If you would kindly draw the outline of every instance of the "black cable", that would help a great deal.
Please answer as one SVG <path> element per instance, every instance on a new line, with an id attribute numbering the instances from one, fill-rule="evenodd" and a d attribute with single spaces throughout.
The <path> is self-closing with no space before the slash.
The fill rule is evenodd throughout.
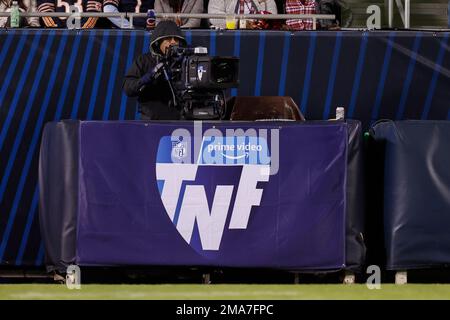
<path id="1" fill-rule="evenodd" d="M 169 85 L 172 94 L 173 104 L 174 102 L 174 107 L 178 107 L 176 96 L 176 95 L 173 88 L 170 78 L 166 69 L 165 65 L 164 63 L 163 67 L 162 67 L 165 78 L 167 81 Z"/>

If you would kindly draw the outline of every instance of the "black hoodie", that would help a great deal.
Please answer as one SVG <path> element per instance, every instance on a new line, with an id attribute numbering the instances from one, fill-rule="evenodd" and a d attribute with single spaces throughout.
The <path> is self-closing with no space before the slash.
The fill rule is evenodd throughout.
<path id="1" fill-rule="evenodd" d="M 172 107 L 169 107 L 169 102 L 172 98 L 172 94 L 169 86 L 166 80 L 162 77 L 158 78 L 152 83 L 148 85 L 144 85 L 141 79 L 146 73 L 151 72 L 156 65 L 161 53 L 159 47 L 160 42 L 165 38 L 170 37 L 177 37 L 180 41 L 180 45 L 185 45 L 186 43 L 178 26 L 172 21 L 167 20 L 160 22 L 152 33 L 152 38 L 150 46 L 150 52 L 137 57 L 126 74 L 123 85 L 124 92 L 130 97 L 137 97 L 139 104 L 139 111 L 142 115 L 142 119 L 151 120 L 176 120 L 180 118 L 180 112 Z"/>

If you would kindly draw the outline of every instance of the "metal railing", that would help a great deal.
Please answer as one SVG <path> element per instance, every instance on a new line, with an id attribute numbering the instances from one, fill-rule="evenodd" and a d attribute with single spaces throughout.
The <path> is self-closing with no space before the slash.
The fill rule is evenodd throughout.
<path id="1" fill-rule="evenodd" d="M 317 20 L 336 20 L 335 15 L 313 14 L 217 14 L 197 13 L 193 14 L 181 13 L 156 13 L 155 17 L 159 19 L 179 19 L 184 18 L 191 19 L 189 18 L 202 19 L 219 19 L 254 20 L 258 19 L 273 20 L 304 19 L 313 19 L 313 30 L 317 30 Z M 115 13 L 93 12 L 75 12 L 71 13 L 65 12 L 21 12 L 20 17 L 62 17 L 67 18 L 72 17 L 77 19 L 87 17 L 96 17 L 107 18 L 112 17 L 121 18 L 122 21 L 128 18 L 132 27 L 134 18 L 147 18 L 147 13 L 137 13 L 121 12 Z M 11 13 L 7 12 L 0 12 L 0 17 L 9 17 Z"/>

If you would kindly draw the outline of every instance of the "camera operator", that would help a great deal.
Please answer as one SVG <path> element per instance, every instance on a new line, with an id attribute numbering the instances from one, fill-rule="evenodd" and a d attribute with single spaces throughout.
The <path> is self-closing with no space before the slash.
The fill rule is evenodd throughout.
<path id="1" fill-rule="evenodd" d="M 175 45 L 182 46 L 186 46 L 186 41 L 182 35 L 181 31 L 175 22 L 168 20 L 160 21 L 153 32 L 150 47 L 150 52 L 141 55 L 137 57 L 128 71 L 123 84 L 123 88 L 127 96 L 132 97 L 137 97 L 139 104 L 139 111 L 143 120 L 176 120 L 180 119 L 180 111 L 168 106 L 172 98 L 172 93 L 169 85 L 165 78 L 164 65 L 162 59 L 169 47 Z"/>

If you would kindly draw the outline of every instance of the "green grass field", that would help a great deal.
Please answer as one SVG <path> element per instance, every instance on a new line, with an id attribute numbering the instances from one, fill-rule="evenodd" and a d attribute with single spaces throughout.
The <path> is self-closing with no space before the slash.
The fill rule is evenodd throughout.
<path id="1" fill-rule="evenodd" d="M 343 300 L 368 300 L 379 299 L 383 300 L 398 299 L 445 299 L 450 300 L 450 285 L 428 284 L 410 284 L 399 286 L 391 284 L 382 284 L 379 290 L 370 290 L 363 284 L 349 285 L 309 285 L 305 284 L 295 285 L 224 285 L 220 284 L 204 285 L 189 285 L 185 284 L 169 285 L 82 285 L 81 290 L 69 290 L 63 285 L 18 285 L 0 285 L 0 299 L 83 299 L 131 299 L 135 300 L 142 299 L 175 300 L 227 300 L 231 299 L 238 300 L 265 300 L 296 300 L 309 299 L 313 300 L 320 299 Z"/>

